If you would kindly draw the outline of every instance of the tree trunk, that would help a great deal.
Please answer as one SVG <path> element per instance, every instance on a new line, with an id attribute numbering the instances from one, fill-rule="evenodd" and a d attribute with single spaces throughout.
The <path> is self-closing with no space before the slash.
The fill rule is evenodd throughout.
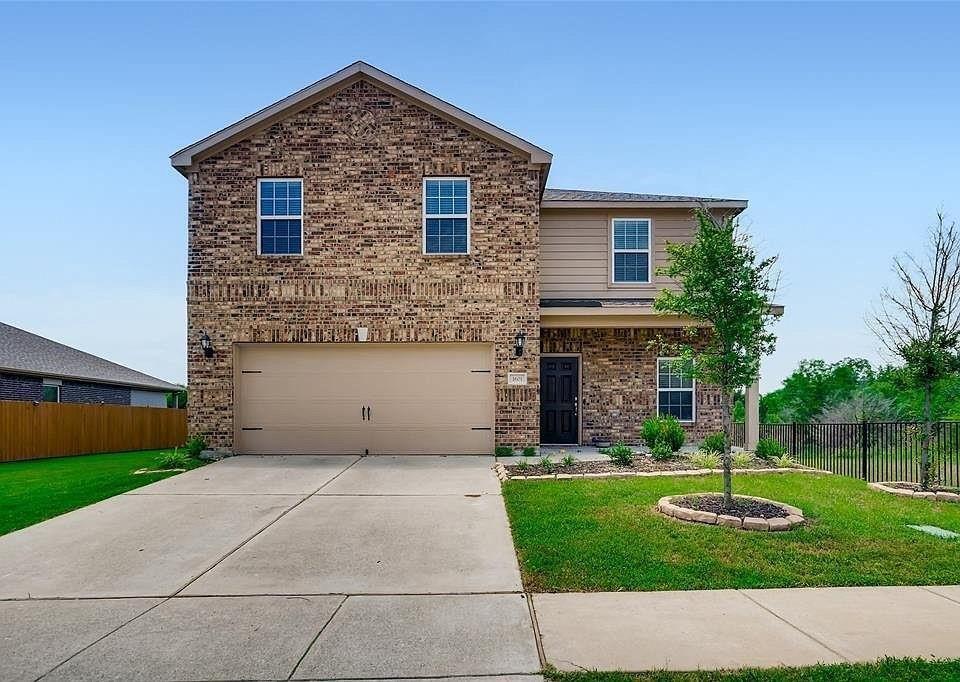
<path id="1" fill-rule="evenodd" d="M 725 392 L 721 393 L 721 404 L 723 431 L 724 435 L 723 470 L 723 481 L 724 507 L 731 507 L 733 502 L 732 489 L 731 458 L 732 422 L 732 406 L 733 402 L 732 395 Z"/>
<path id="2" fill-rule="evenodd" d="M 923 410 L 924 424 L 924 428 L 921 440 L 920 484 L 923 490 L 929 489 L 931 483 L 930 458 L 930 449 L 933 433 L 931 397 L 932 387 L 928 381 L 924 387 L 924 405 Z"/>

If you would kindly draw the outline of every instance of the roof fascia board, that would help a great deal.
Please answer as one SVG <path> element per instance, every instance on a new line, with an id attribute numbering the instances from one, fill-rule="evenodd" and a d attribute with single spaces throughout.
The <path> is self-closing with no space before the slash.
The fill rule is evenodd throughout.
<path id="1" fill-rule="evenodd" d="M 432 95 L 363 62 L 356 62 L 317 82 L 171 155 L 171 164 L 185 175 L 197 162 L 274 123 L 363 78 L 395 94 L 414 101 L 418 105 L 498 144 L 528 155 L 532 163 L 549 167 L 553 157 L 549 152 Z"/>
<path id="2" fill-rule="evenodd" d="M 638 208 L 696 208 L 702 206 L 713 208 L 727 208 L 744 210 L 747 206 L 748 201 L 707 201 L 703 202 L 689 201 L 583 201 L 543 200 L 540 208 L 560 208 L 583 209 L 594 208 L 598 209 L 621 208 L 627 209 Z"/>

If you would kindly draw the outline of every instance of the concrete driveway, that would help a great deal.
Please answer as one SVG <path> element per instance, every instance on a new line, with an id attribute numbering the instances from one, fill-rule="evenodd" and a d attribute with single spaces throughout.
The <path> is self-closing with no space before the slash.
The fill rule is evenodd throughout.
<path id="1" fill-rule="evenodd" d="M 118 679 L 191 680 L 380 679 L 484 676 L 533 681 L 541 666 L 491 457 L 235 457 L 162 481 L 0 538 L 0 676 L 4 680 Z"/>

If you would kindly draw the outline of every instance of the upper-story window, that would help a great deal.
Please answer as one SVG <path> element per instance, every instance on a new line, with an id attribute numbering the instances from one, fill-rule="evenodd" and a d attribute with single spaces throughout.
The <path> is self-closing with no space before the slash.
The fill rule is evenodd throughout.
<path id="1" fill-rule="evenodd" d="M 423 220 L 423 249 L 425 254 L 468 254 L 470 245 L 470 178 L 425 178 L 423 182 Z"/>
<path id="2" fill-rule="evenodd" d="M 617 283 L 647 283 L 651 282 L 650 271 L 650 219 L 612 219 L 612 282 Z"/>
<path id="3" fill-rule="evenodd" d="M 265 178 L 258 181 L 258 248 L 261 255 L 302 255 L 302 179 L 280 178 Z"/>
<path id="4" fill-rule="evenodd" d="M 672 415 L 682 422 L 693 422 L 695 418 L 695 382 L 687 362 L 681 358 L 657 358 L 657 395 L 658 415 L 663 416 Z"/>

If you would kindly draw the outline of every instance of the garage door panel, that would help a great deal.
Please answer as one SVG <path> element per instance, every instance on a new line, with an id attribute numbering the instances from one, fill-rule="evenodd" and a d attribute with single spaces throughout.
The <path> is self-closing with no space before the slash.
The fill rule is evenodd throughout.
<path id="1" fill-rule="evenodd" d="M 493 451 L 494 400 L 491 345 L 485 344 L 240 344 L 238 350 L 239 373 L 237 379 L 236 411 L 238 451 L 246 453 L 352 454 L 365 452 L 387 454 L 487 454 Z M 363 407 L 370 406 L 370 419 L 363 419 Z"/>

